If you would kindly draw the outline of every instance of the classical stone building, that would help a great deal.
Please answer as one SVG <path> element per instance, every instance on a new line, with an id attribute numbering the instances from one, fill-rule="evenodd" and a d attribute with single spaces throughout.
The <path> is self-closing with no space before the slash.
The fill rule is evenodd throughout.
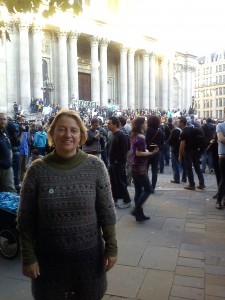
<path id="1" fill-rule="evenodd" d="M 64 15 L 64 19 L 58 22 L 53 19 L 41 20 L 35 16 L 7 16 L 6 28 L 10 34 L 11 42 L 3 38 L 0 42 L 0 111 L 12 112 L 14 102 L 20 103 L 24 112 L 29 111 L 31 98 L 44 99 L 47 104 L 55 103 L 65 108 L 78 99 L 92 102 L 102 106 L 117 104 L 120 108 L 182 109 L 188 109 L 191 104 L 194 91 L 194 76 L 196 60 L 196 56 L 186 53 L 182 53 L 178 51 L 168 54 L 166 48 L 162 49 L 157 48 L 158 43 L 157 39 L 140 32 L 138 36 L 127 29 L 125 35 L 121 34 L 123 27 L 117 23 L 117 16 L 121 14 L 121 10 L 126 10 L 127 6 L 120 6 L 115 7 L 107 6 L 101 7 L 101 15 L 98 10 L 91 10 L 92 6 L 104 1 L 98 0 L 94 1 L 83 1 L 84 8 L 82 15 L 78 17 Z M 125 5 L 130 5 L 128 0 Z M 127 36 L 132 42 L 128 42 Z"/>
<path id="2" fill-rule="evenodd" d="M 194 107 L 198 114 L 202 118 L 211 117 L 219 119 L 225 117 L 225 50 L 221 51 L 215 52 L 203 57 L 198 58 L 198 64 L 196 65 L 195 90 Z"/>

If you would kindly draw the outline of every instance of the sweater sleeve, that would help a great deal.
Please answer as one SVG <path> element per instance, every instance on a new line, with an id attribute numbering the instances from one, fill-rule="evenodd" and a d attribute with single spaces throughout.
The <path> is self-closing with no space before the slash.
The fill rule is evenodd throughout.
<path id="1" fill-rule="evenodd" d="M 115 225 L 116 223 L 116 219 L 115 206 L 113 200 L 109 176 L 106 168 L 104 164 L 100 159 L 96 159 L 96 167 L 95 165 L 96 171 L 96 209 L 98 221 L 98 224 L 102 227 L 105 225 Z"/>
<path id="2" fill-rule="evenodd" d="M 115 225 L 104 225 L 103 227 L 102 225 L 103 238 L 105 242 L 105 256 L 117 256 L 118 249 L 117 246 L 116 234 Z"/>
<path id="3" fill-rule="evenodd" d="M 20 197 L 20 201 L 17 219 L 17 227 L 20 234 L 20 238 L 22 259 L 23 263 L 28 264 L 34 263 L 36 260 L 37 262 L 35 245 L 36 243 L 35 238 L 35 234 L 37 226 L 37 185 L 36 178 L 37 178 L 35 170 L 38 163 L 34 163 L 27 171 L 24 179 L 21 191 Z"/>

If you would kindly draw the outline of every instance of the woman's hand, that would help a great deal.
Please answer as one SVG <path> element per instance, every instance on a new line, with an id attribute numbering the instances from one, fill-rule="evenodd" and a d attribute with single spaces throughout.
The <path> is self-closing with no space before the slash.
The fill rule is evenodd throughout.
<path id="1" fill-rule="evenodd" d="M 22 267 L 22 272 L 24 276 L 28 277 L 33 279 L 38 277 L 40 274 L 39 266 L 38 262 L 36 262 L 32 264 L 23 264 Z"/>
<path id="2" fill-rule="evenodd" d="M 155 147 L 155 149 L 153 151 L 149 152 L 149 155 L 152 155 L 158 152 L 159 151 L 159 147 Z"/>
<path id="3" fill-rule="evenodd" d="M 104 264 L 105 270 L 106 272 L 110 270 L 115 264 L 117 261 L 117 257 L 115 256 L 116 257 L 108 256 L 104 256 Z"/>

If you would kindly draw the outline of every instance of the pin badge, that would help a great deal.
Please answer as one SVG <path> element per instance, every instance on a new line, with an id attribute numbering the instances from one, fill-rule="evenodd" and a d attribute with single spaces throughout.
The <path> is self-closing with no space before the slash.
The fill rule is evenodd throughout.
<path id="1" fill-rule="evenodd" d="M 54 192 L 55 191 L 51 188 L 50 190 L 49 188 L 49 194 L 53 194 Z"/>

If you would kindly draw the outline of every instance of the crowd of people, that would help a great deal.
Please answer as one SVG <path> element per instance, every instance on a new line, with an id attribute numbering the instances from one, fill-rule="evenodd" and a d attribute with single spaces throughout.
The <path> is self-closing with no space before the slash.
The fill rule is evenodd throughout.
<path id="1" fill-rule="evenodd" d="M 218 190 L 215 196 L 217 209 L 222 209 L 225 205 L 223 201 L 225 193 L 225 121 L 218 123 L 209 117 L 203 120 L 196 120 L 195 115 L 184 112 L 153 111 L 140 109 L 110 110 L 99 108 L 81 108 L 75 109 L 57 110 L 46 117 L 38 114 L 29 119 L 18 113 L 12 118 L 0 112 L 0 191 L 20 193 L 20 205 L 18 213 L 18 229 L 20 234 L 24 275 L 32 278 L 32 292 L 35 299 L 68 299 L 87 299 L 100 300 L 106 291 L 106 272 L 116 263 L 117 247 L 115 228 L 115 208 L 122 209 L 131 208 L 132 200 L 127 186 L 133 184 L 135 189 L 134 206 L 130 212 L 137 222 L 145 222 L 151 218 L 144 214 L 143 206 L 150 194 L 155 193 L 159 173 L 163 173 L 165 165 L 171 167 L 174 175 L 170 182 L 175 185 L 185 181 L 185 190 L 205 189 L 204 172 L 215 174 Z M 196 182 L 193 170 L 197 173 L 198 184 Z"/>

